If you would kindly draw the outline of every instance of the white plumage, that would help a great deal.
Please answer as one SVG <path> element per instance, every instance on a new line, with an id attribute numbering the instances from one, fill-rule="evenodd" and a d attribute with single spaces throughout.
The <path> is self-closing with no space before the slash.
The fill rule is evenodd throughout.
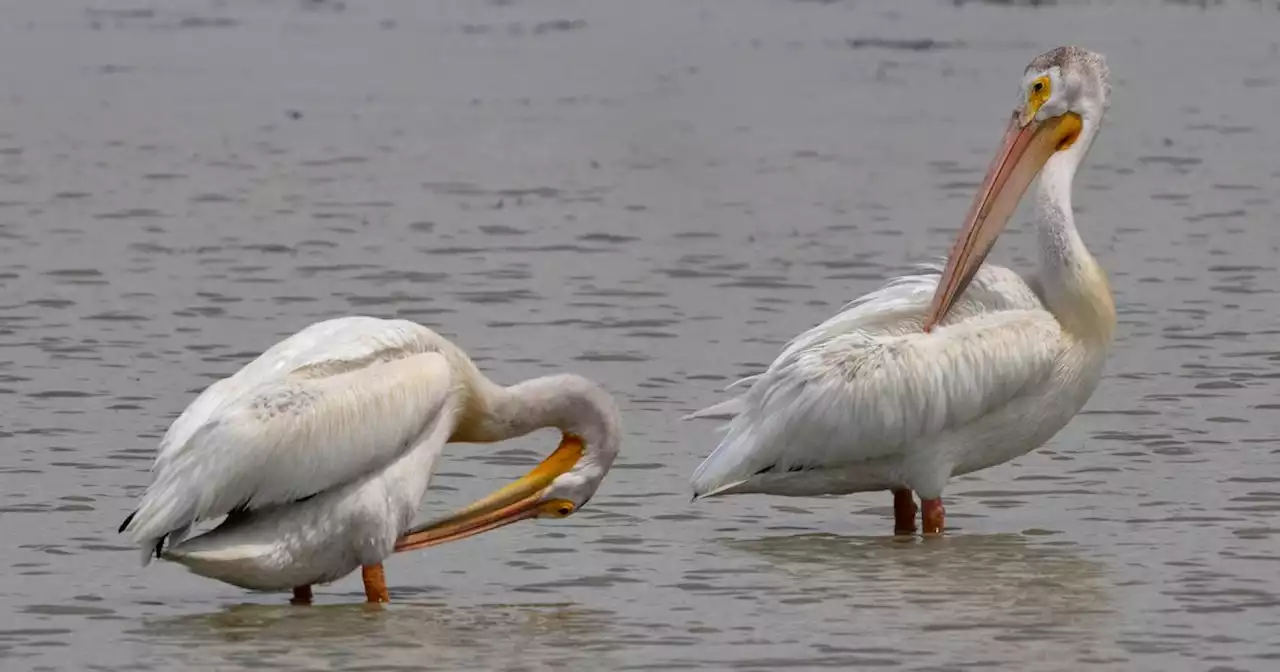
<path id="1" fill-rule="evenodd" d="M 946 267 L 897 279 L 850 304 L 838 315 L 794 338 L 765 372 L 737 382 L 747 391 L 689 417 L 729 417 L 722 441 L 692 474 L 695 497 L 755 492 L 799 496 L 894 489 L 897 530 L 913 531 L 911 489 L 926 503 L 926 531 L 942 531 L 941 494 L 949 478 L 1011 460 L 1045 443 L 1079 411 L 1099 382 L 1114 327 L 1115 311 L 1105 274 L 1086 249 L 1075 228 L 1070 199 L 1072 179 L 1096 133 L 1108 103 L 1108 70 L 1100 56 L 1072 46 L 1045 53 L 1030 64 L 1020 86 L 1026 98 L 1012 116 L 1001 151 L 990 169 Z M 1027 186 L 1040 173 L 1036 202 L 1042 272 L 1029 283 L 1010 269 L 981 263 Z"/>
<path id="2" fill-rule="evenodd" d="M 618 410 L 604 392 L 579 376 L 549 376 L 505 389 L 488 381 L 456 346 L 426 327 L 408 321 L 350 317 L 316 323 L 275 345 L 235 374 L 210 386 L 185 410 L 164 435 L 153 468 L 153 479 L 136 511 L 121 527 L 143 548 L 144 564 L 152 554 L 184 564 L 197 573 L 250 589 L 283 590 L 334 580 L 360 567 L 380 564 L 412 522 L 444 444 L 451 440 L 495 441 L 551 425 L 586 436 L 587 450 L 567 479 L 575 492 L 562 492 L 565 482 L 535 494 L 586 501 L 617 453 Z M 226 516 L 221 526 L 201 536 L 184 539 L 193 524 Z"/>
<path id="3" fill-rule="evenodd" d="M 929 334 L 921 330 L 939 275 L 908 275 L 851 303 L 844 311 L 792 340 L 766 372 L 737 383 L 751 385 L 743 395 L 690 417 L 733 414 L 719 447 L 694 471 L 693 488 L 698 496 L 758 491 L 797 495 L 830 494 L 886 489 L 912 481 L 925 498 L 938 496 L 919 487 L 940 476 L 908 473 L 915 464 L 921 469 L 942 468 L 959 473 L 989 465 L 1000 446 L 972 444 L 991 433 L 985 424 L 970 426 L 971 422 L 1005 409 L 1017 398 L 1025 399 L 1016 409 L 1028 412 L 1025 424 L 1056 424 L 1061 414 L 1025 401 L 1046 398 L 1055 365 L 1065 346 L 1058 322 L 1024 280 L 1010 269 L 989 265 L 980 270 L 941 326 Z M 1056 432 L 1060 425 L 1032 433 Z"/>

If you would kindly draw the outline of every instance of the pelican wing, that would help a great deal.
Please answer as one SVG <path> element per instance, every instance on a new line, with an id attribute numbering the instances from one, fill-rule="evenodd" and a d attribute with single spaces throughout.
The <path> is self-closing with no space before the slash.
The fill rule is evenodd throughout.
<path id="1" fill-rule="evenodd" d="M 439 350 L 443 339 L 424 327 L 408 322 L 356 317 L 317 323 L 276 345 L 234 375 L 211 386 L 191 404 L 165 434 L 153 470 L 153 477 L 139 508 L 123 527 L 138 543 L 154 543 L 173 531 L 179 534 L 195 522 L 223 515 L 237 508 L 251 509 L 302 499 L 353 480 L 391 463 L 415 444 L 434 421 L 451 391 L 450 366 Z"/>
<path id="2" fill-rule="evenodd" d="M 917 333 L 922 330 L 924 315 L 932 299 L 942 268 L 941 264 L 926 264 L 922 268 L 933 272 L 897 277 L 883 287 L 849 302 L 837 315 L 801 334 L 788 343 L 769 370 L 778 368 L 797 352 L 815 347 L 830 339 L 847 333 L 860 332 L 883 335 Z M 953 324 L 979 314 L 1012 309 L 1041 310 L 1043 305 L 1037 293 L 1029 283 L 1013 270 L 994 265 L 984 265 L 948 315 L 943 324 Z M 689 414 L 685 418 L 731 418 L 746 410 L 747 395 L 741 395 Z M 757 374 L 736 381 L 726 389 L 732 389 L 753 384 L 765 374 Z"/>
<path id="3" fill-rule="evenodd" d="M 1049 376 L 1060 348 L 1060 326 L 1024 281 L 1006 268 L 987 267 L 980 272 L 945 323 L 927 335 L 920 328 L 938 278 L 937 274 L 907 276 L 852 303 L 845 311 L 794 339 L 766 372 L 744 380 L 751 387 L 739 397 L 702 412 L 723 409 L 732 417 L 720 446 L 697 468 L 693 477 L 694 493 L 704 494 L 762 472 L 845 466 L 891 454 L 917 441 L 962 426 L 1007 403 L 1024 388 Z"/>

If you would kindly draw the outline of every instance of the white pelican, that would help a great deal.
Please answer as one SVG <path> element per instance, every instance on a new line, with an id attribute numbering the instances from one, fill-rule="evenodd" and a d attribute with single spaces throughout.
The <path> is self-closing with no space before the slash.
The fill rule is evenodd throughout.
<path id="1" fill-rule="evenodd" d="M 366 596 L 372 603 L 389 601 L 381 562 L 391 553 L 451 541 L 527 518 L 568 516 L 588 501 L 615 460 L 620 440 L 620 415 L 612 398 L 591 381 L 575 375 L 552 375 L 504 388 L 485 378 L 462 350 L 428 328 L 407 321 L 349 317 L 316 323 L 275 345 L 232 376 L 210 385 L 174 422 L 161 441 L 150 484 L 137 510 L 121 526 L 142 549 L 144 566 L 152 555 L 181 563 L 198 574 L 252 590 L 293 591 L 296 604 L 311 601 L 311 584 L 331 582 L 362 566 Z M 496 442 L 545 427 L 559 428 L 564 434 L 557 450 L 523 478 L 445 520 L 409 530 L 445 442 Z M 220 527 L 186 539 L 193 524 L 226 515 Z"/>
<path id="2" fill-rule="evenodd" d="M 691 477 L 695 498 L 741 493 L 767 493 L 799 497 L 890 489 L 895 494 L 895 532 L 915 532 L 913 490 L 921 496 L 924 533 L 939 534 L 945 525 L 941 495 L 949 478 L 1012 460 L 1045 443 L 1079 411 L 1098 383 L 1114 331 L 1114 303 L 1104 271 L 1086 249 L 1076 229 L 1070 200 L 1073 177 L 1095 138 L 1109 104 L 1109 72 L 1103 56 L 1077 47 L 1061 47 L 1033 59 L 1019 84 L 1019 98 L 998 153 L 974 201 L 965 225 L 942 272 L 901 277 L 848 305 L 843 312 L 794 339 L 765 372 L 738 382 L 751 384 L 745 393 L 688 417 L 731 417 L 723 440 Z M 1025 279 L 1007 268 L 981 264 L 1036 173 L 1041 174 L 1036 199 L 1041 267 L 1039 276 Z"/>

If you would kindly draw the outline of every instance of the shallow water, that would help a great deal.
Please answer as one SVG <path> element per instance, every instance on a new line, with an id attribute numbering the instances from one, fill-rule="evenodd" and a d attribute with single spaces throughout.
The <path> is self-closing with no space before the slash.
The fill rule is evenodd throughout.
<path id="1" fill-rule="evenodd" d="M 9 2 L 0 45 L 0 559 L 0 659 L 3 669 L 541 669 L 1264 670 L 1280 665 L 1280 349 L 1275 110 L 1280 109 L 1280 13 L 1275 3 L 1011 3 L 675 2 Z M 682 414 L 720 399 L 723 385 L 768 363 L 785 340 L 914 263 L 945 254 L 1008 113 L 1023 66 L 1038 52 L 1073 41 L 1107 53 L 1115 79 L 1111 116 L 1075 188 L 1082 235 L 1110 272 L 1121 321 L 1107 374 L 1085 411 L 1041 451 L 951 484 L 948 537 L 893 540 L 888 494 L 810 499 L 740 497 L 690 504 L 686 477 L 715 444 L 714 423 L 679 421 Z M 624 454 L 591 505 L 569 520 L 523 525 L 387 563 L 394 604 L 366 609 L 357 576 L 317 590 L 317 607 L 289 608 L 282 596 L 249 594 L 158 563 L 143 569 L 115 528 L 143 489 L 157 437 L 199 390 L 310 321 L 354 312 L 416 319 L 456 339 L 500 382 L 567 368 L 597 378 L 619 397 L 627 421 Z M 452 446 L 422 515 L 439 514 L 513 477 L 554 446 L 550 432 L 504 446 Z M 1025 269 L 1034 262 L 1022 216 L 992 257 Z"/>

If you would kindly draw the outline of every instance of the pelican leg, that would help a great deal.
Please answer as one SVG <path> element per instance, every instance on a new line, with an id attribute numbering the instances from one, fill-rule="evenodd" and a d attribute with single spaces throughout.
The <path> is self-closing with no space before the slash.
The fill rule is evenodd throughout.
<path id="1" fill-rule="evenodd" d="M 389 593 L 386 586 L 384 570 L 382 564 L 378 564 L 362 566 L 362 575 L 367 601 L 371 603 L 389 602 Z"/>
<path id="2" fill-rule="evenodd" d="M 294 605 L 311 605 L 313 598 L 312 589 L 309 584 L 293 588 L 293 596 L 290 603 Z"/>
<path id="3" fill-rule="evenodd" d="M 941 497 L 933 499 L 921 499 L 922 511 L 922 532 L 927 535 L 932 534 L 940 534 L 944 531 L 945 513 Z"/>
<path id="4" fill-rule="evenodd" d="M 894 496 L 895 534 L 904 535 L 914 534 L 916 530 L 915 519 L 917 509 L 911 489 L 895 489 L 891 491 Z"/>

